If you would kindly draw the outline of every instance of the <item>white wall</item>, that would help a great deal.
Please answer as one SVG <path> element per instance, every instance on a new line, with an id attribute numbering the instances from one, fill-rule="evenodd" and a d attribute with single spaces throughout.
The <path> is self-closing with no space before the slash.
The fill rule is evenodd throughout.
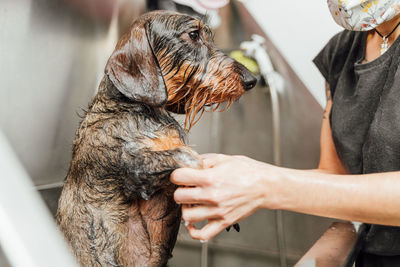
<path id="1" fill-rule="evenodd" d="M 305 1 L 287 0 L 244 0 L 243 2 L 273 42 L 317 100 L 323 106 L 325 106 L 325 92 L 324 79 L 312 62 L 312 60 L 333 35 L 343 29 L 334 22 L 331 16 L 325 0 L 309 0 Z"/>

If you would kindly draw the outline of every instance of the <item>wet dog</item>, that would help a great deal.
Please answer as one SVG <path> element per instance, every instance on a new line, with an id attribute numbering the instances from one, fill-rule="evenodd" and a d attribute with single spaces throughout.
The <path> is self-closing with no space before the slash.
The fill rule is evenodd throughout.
<path id="1" fill-rule="evenodd" d="M 180 207 L 173 200 L 174 185 L 169 182 L 169 175 L 174 169 L 185 166 L 200 168 L 201 162 L 197 154 L 186 145 L 185 131 L 169 113 L 186 113 L 185 127 L 190 130 L 207 105 L 216 108 L 223 102 L 231 103 L 256 84 L 256 78 L 244 67 L 215 48 L 210 29 L 200 21 L 192 17 L 176 13 L 159 11 L 143 15 L 133 23 L 130 30 L 119 41 L 105 68 L 105 74 L 98 91 L 79 127 L 73 145 L 73 156 L 60 199 L 56 218 L 58 224 L 79 262 L 83 266 L 165 266 L 175 244 L 180 222 Z"/>

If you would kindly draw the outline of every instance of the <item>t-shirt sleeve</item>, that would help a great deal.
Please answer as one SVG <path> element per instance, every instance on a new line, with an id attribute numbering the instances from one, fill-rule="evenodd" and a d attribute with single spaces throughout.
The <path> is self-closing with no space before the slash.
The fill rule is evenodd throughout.
<path id="1" fill-rule="evenodd" d="M 333 95 L 335 86 L 337 81 L 335 80 L 338 76 L 336 72 L 337 72 L 338 66 L 333 66 L 339 62 L 334 59 L 338 56 L 338 51 L 345 44 L 341 41 L 348 38 L 343 38 L 346 32 L 340 32 L 331 38 L 330 40 L 322 49 L 313 60 L 313 62 L 319 70 L 320 72 L 328 83 L 332 92 L 332 97 Z"/>
<path id="2" fill-rule="evenodd" d="M 313 62 L 316 66 L 326 81 L 329 81 L 329 68 L 331 59 L 331 53 L 329 43 L 317 54 L 317 55 L 313 60 Z"/>

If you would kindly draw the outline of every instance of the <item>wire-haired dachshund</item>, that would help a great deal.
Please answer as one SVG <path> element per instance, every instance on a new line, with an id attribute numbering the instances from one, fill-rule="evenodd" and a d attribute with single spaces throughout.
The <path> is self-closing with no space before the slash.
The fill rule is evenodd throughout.
<path id="1" fill-rule="evenodd" d="M 163 11 L 156 11 L 140 16 L 132 25 L 129 32 L 122 36 L 105 67 L 105 73 L 96 95 L 78 128 L 74 142 L 72 159 L 59 202 L 56 218 L 58 224 L 79 262 L 83 266 L 165 266 L 175 244 L 181 218 L 180 207 L 173 200 L 174 185 L 169 182 L 169 175 L 174 169 L 185 166 L 201 168 L 201 161 L 196 153 L 186 145 L 185 131 L 172 116 L 170 112 L 186 114 L 185 128 L 190 129 L 207 106 L 215 107 L 225 102 L 231 103 L 256 84 L 256 79 L 247 69 L 215 48 L 211 31 L 202 21 L 186 15 Z"/>

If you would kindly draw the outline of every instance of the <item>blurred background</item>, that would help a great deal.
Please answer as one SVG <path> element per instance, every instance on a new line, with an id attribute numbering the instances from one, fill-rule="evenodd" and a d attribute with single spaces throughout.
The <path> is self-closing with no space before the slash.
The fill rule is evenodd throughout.
<path id="1" fill-rule="evenodd" d="M 272 63 L 273 76 L 268 78 L 268 71 L 260 73 L 260 84 L 244 96 L 227 111 L 222 113 L 206 113 L 189 135 L 190 144 L 200 153 L 213 152 L 245 155 L 255 159 L 287 167 L 305 169 L 317 167 L 319 156 L 319 133 L 325 99 L 324 80 L 312 63 L 312 59 L 331 37 L 340 30 L 331 18 L 325 0 L 312 0 L 307 2 L 286 0 L 245 1 L 153 0 L 2 0 L 0 4 L 0 74 L 1 78 L 0 97 L 0 130 L 4 135 L 3 145 L 9 146 L 19 162 L 35 191 L 39 192 L 50 214 L 54 215 L 63 181 L 69 165 L 72 141 L 82 113 L 96 92 L 106 62 L 119 38 L 127 29 L 134 18 L 147 11 L 157 9 L 168 9 L 199 16 L 206 14 L 211 17 L 210 24 L 214 28 L 216 45 L 227 53 L 240 49 L 241 43 L 252 40 L 252 35 L 256 34 L 265 39 L 263 43 L 258 42 Z M 205 245 L 191 239 L 182 226 L 170 266 L 189 266 L 193 267 L 218 266 L 292 266 L 311 246 L 327 228 L 332 220 L 289 212 L 262 210 L 241 222 L 241 232 L 222 233 Z M 11 241 L 4 236 L 7 229 L 0 229 L 0 266 L 14 266 L 14 261 L 3 252 Z M 15 208 L 12 212 L 33 230 L 40 226 L 29 223 L 32 219 L 20 208 Z M 1 210 L 9 205 L 0 199 L 0 228 L 5 226 L 4 221 L 12 221 L 13 216 Z M 0 173 L 0 186 L 4 189 L 14 173 L 10 172 L 11 176 Z M 10 198 L 21 199 L 21 190 L 9 187 Z M 8 154 L 0 154 L 0 162 L 10 167 Z M 35 209 L 34 204 L 24 203 L 27 209 Z M 47 247 L 38 242 L 37 246 L 46 251 Z"/>

